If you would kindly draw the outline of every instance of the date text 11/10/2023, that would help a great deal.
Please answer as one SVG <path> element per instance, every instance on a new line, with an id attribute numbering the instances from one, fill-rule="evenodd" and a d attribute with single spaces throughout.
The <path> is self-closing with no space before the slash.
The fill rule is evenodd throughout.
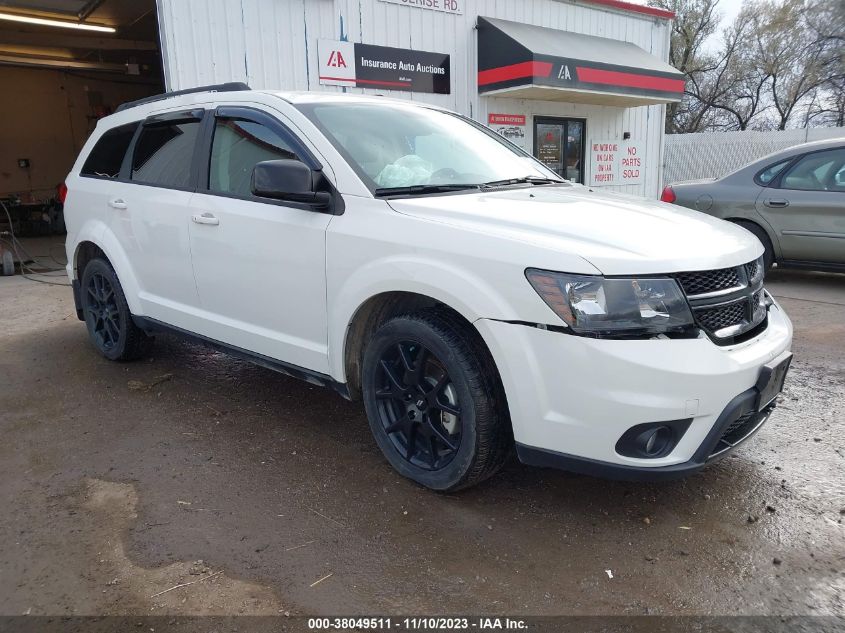
<path id="1" fill-rule="evenodd" d="M 480 630 L 524 630 L 528 628 L 527 621 L 518 618 L 498 617 L 434 617 L 423 616 L 419 617 L 392 618 L 388 617 L 336 617 L 308 618 L 308 629 L 313 631 L 328 630 L 346 630 L 351 629 L 381 631 L 393 631 L 400 630 L 423 631 Z"/>

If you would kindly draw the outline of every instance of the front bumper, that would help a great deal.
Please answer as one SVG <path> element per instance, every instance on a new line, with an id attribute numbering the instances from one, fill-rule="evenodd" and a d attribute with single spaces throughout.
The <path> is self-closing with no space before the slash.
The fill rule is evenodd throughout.
<path id="1" fill-rule="evenodd" d="M 605 462 L 524 445 L 517 443 L 516 448 L 519 460 L 528 465 L 555 468 L 610 479 L 629 481 L 657 481 L 679 479 L 700 470 L 708 463 L 721 457 L 756 433 L 767 420 L 773 409 L 774 404 L 759 412 L 754 411 L 759 391 L 755 388 L 751 388 L 733 399 L 721 414 L 692 459 L 683 463 L 652 467 L 635 466 Z M 741 423 L 739 438 L 723 448 L 724 438 L 727 430 L 737 422 Z"/>
<path id="2" fill-rule="evenodd" d="M 699 469 L 708 461 L 726 428 L 738 419 L 747 422 L 748 438 L 759 428 L 771 409 L 755 416 L 756 385 L 762 366 L 790 349 L 793 325 L 777 303 L 769 308 L 768 328 L 755 338 L 732 347 L 718 347 L 703 335 L 695 339 L 607 340 L 580 337 L 519 324 L 483 319 L 476 322 L 497 364 L 507 396 L 519 458 L 528 464 L 551 466 L 613 478 L 636 479 L 678 478 Z M 624 456 L 616 452 L 616 443 L 629 427 L 639 424 L 687 419 L 692 423 L 670 453 L 654 459 Z"/>

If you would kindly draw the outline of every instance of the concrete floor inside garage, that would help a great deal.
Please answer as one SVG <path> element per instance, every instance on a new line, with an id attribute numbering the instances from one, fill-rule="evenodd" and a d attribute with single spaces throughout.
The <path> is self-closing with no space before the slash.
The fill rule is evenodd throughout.
<path id="1" fill-rule="evenodd" d="M 796 358 L 778 409 L 757 437 L 729 457 L 686 480 L 658 485 L 612 482 L 513 464 L 482 486 L 454 495 L 436 495 L 399 478 L 387 465 L 373 442 L 361 407 L 332 393 L 173 338 L 159 337 L 149 359 L 129 364 L 108 363 L 95 352 L 74 313 L 70 288 L 35 283 L 19 276 L 0 279 L 0 597 L 0 614 L 326 614 L 349 613 L 665 614 L 842 614 L 845 596 L 845 275 L 775 270 L 768 284 L 794 320 Z M 29 242 L 33 254 L 49 255 L 48 242 Z"/>

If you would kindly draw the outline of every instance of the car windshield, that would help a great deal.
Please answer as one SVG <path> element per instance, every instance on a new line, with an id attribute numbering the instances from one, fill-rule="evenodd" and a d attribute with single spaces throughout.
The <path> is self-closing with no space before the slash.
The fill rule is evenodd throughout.
<path id="1" fill-rule="evenodd" d="M 300 104 L 299 108 L 323 132 L 375 195 L 406 194 L 420 194 L 478 188 L 488 183 L 498 186 L 522 184 L 528 186 L 564 182 L 539 162 L 493 132 L 457 115 L 425 107 L 390 103 L 378 104 L 357 102 Z"/>

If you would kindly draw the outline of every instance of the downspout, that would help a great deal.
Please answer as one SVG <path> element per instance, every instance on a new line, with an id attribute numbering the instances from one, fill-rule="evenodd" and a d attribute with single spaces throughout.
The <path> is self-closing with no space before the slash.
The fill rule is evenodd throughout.
<path id="1" fill-rule="evenodd" d="M 156 0 L 156 15 L 158 27 L 159 45 L 159 49 L 161 60 L 162 70 L 162 74 L 164 85 L 164 91 L 168 92 L 174 89 L 169 60 L 168 57 L 168 47 L 166 43 L 165 30 L 164 9 L 163 5 L 166 0 Z"/>

